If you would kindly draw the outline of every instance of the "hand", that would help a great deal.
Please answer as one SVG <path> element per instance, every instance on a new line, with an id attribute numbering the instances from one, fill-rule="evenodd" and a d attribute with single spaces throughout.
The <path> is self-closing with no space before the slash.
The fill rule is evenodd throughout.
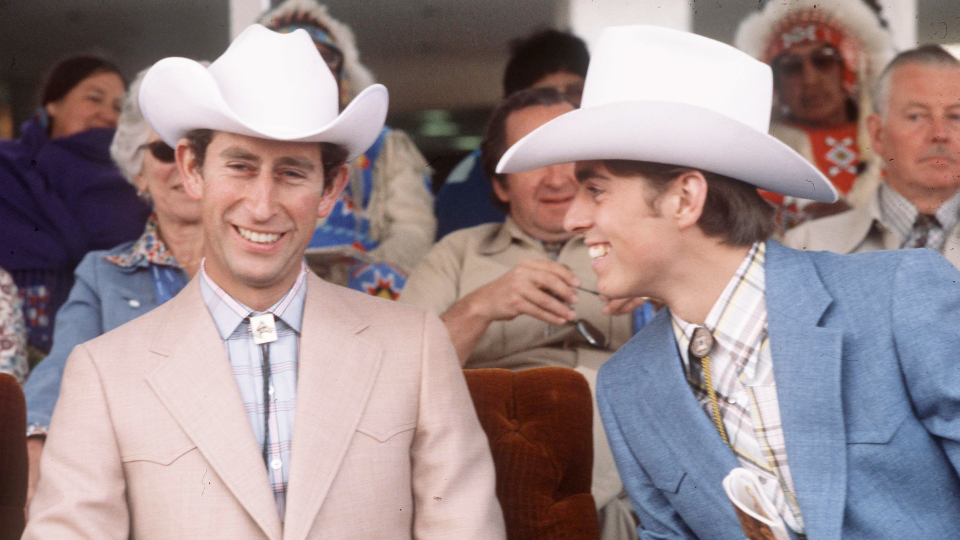
<path id="1" fill-rule="evenodd" d="M 614 315 L 619 315 L 631 313 L 637 308 L 641 306 L 649 300 L 647 297 L 642 297 L 615 299 L 611 300 L 601 295 L 600 296 L 601 300 L 605 301 L 606 303 L 602 310 L 603 314 Z"/>
<path id="2" fill-rule="evenodd" d="M 833 203 L 816 202 L 810 203 L 803 207 L 803 212 L 810 216 L 810 220 L 831 216 L 843 212 L 852 208 L 845 200 L 841 199 Z"/>
<path id="3" fill-rule="evenodd" d="M 25 517 L 29 518 L 29 508 L 36 490 L 39 479 L 40 469 L 40 458 L 45 441 L 45 437 L 39 436 L 27 438 L 28 470 L 28 485 L 25 509 Z"/>
<path id="4" fill-rule="evenodd" d="M 578 299 L 574 287 L 580 286 L 580 281 L 574 273 L 559 263 L 551 261 L 529 259 L 522 262 L 500 277 L 463 298 L 461 302 L 468 306 L 472 312 L 485 321 L 510 320 L 521 314 L 527 314 L 552 324 L 564 324 L 577 318 L 575 312 L 563 302 L 576 303 Z"/>

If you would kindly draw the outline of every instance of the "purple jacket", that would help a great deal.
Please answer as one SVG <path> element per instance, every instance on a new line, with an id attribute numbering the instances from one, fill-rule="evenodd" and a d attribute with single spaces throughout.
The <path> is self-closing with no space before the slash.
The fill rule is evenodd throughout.
<path id="1" fill-rule="evenodd" d="M 10 272 L 29 303 L 31 291 L 41 287 L 40 303 L 46 304 L 43 310 L 36 310 L 40 319 L 52 321 L 58 307 L 69 291 L 74 269 L 88 251 L 105 249 L 140 237 L 150 208 L 137 197 L 134 187 L 125 180 L 110 158 L 109 147 L 114 133 L 113 129 L 92 129 L 67 137 L 50 140 L 40 119 L 35 117 L 22 125 L 22 136 L 18 140 L 0 143 L 0 256 L 0 266 Z M 43 322 L 31 322 L 31 316 L 27 316 L 28 329 L 32 330 Z M 49 343 L 40 344 L 30 341 L 45 351 Z"/>

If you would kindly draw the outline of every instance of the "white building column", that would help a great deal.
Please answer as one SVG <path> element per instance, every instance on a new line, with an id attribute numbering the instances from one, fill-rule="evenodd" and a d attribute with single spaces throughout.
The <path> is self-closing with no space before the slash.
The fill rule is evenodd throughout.
<path id="1" fill-rule="evenodd" d="M 270 8 L 270 0 L 229 0 L 230 36 L 231 42 L 241 32 L 247 27 L 255 22 L 263 12 Z"/>
<path id="2" fill-rule="evenodd" d="M 889 26 L 896 48 L 901 51 L 917 47 L 917 0 L 880 0 L 883 15 Z"/>
<path id="3" fill-rule="evenodd" d="M 575 34 L 584 39 L 591 50 L 602 29 L 607 26 L 635 24 L 648 24 L 688 31 L 692 31 L 692 9 L 688 0 L 568 0 L 558 3 L 558 27 L 568 28 Z"/>

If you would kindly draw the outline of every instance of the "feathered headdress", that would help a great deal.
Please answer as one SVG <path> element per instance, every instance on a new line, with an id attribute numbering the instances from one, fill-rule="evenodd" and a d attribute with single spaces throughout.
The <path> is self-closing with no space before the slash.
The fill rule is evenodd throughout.
<path id="1" fill-rule="evenodd" d="M 870 87 L 880 72 L 893 57 L 895 52 L 891 35 L 883 26 L 878 15 L 861 0 L 835 0 L 825 5 L 823 0 L 779 0 L 767 2 L 762 9 L 746 17 L 739 26 L 735 38 L 735 46 L 767 64 L 791 46 L 806 42 L 823 42 L 831 44 L 840 52 L 844 62 L 844 83 L 849 94 L 856 98 L 858 90 Z"/>
<path id="2" fill-rule="evenodd" d="M 270 29 L 281 32 L 290 31 L 303 27 L 310 27 L 318 29 L 329 37 L 344 56 L 343 77 L 340 82 L 341 106 L 353 100 L 361 91 L 375 82 L 372 73 L 360 61 L 353 32 L 348 26 L 330 16 L 327 7 L 313 0 L 287 0 L 260 16 L 258 22 Z M 310 28 L 306 28 L 316 42 L 318 33 L 310 32 Z"/>

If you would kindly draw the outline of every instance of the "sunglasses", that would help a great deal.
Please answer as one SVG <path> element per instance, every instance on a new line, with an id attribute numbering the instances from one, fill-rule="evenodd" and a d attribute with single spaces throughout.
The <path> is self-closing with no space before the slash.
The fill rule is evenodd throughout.
<path id="1" fill-rule="evenodd" d="M 842 65 L 842 59 L 838 50 L 832 47 L 826 46 L 813 51 L 807 55 L 787 54 L 783 54 L 776 59 L 773 64 L 774 70 L 780 78 L 788 79 L 797 78 L 803 74 L 804 64 L 809 61 L 812 66 L 817 70 L 821 72 L 826 72 Z"/>
<path id="2" fill-rule="evenodd" d="M 175 154 L 174 149 L 169 146 L 161 140 L 158 140 L 151 143 L 141 145 L 140 149 L 148 149 L 154 158 L 164 163 L 173 163 L 175 160 Z"/>

